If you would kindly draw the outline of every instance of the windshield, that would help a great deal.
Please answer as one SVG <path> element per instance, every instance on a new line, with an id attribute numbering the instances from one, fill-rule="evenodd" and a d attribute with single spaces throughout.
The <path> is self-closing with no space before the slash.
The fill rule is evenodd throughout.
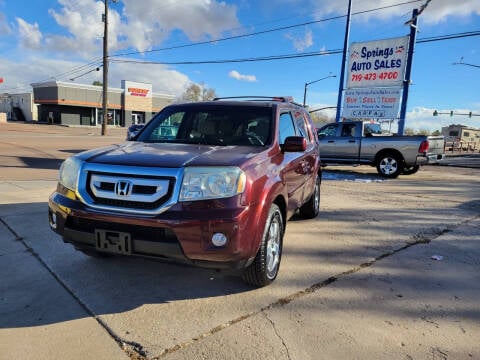
<path id="1" fill-rule="evenodd" d="M 270 143 L 271 139 L 272 108 L 267 107 L 231 106 L 222 105 L 218 106 L 213 105 L 183 106 L 175 105 L 166 108 L 153 118 L 136 140 L 145 142 L 162 143 L 185 143 L 228 146 L 232 145 L 263 146 Z"/>
<path id="2" fill-rule="evenodd" d="M 364 123 L 364 135 L 377 135 L 382 134 L 382 130 L 380 124 L 376 123 Z"/>

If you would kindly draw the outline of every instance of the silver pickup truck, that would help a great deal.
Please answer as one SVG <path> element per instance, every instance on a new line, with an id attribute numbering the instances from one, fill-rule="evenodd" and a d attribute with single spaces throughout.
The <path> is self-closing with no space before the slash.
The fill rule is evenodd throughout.
<path id="1" fill-rule="evenodd" d="M 349 122 L 331 123 L 317 129 L 320 146 L 320 153 L 322 164 L 336 163 L 341 164 L 364 164 L 376 166 L 378 172 L 382 177 L 395 178 L 401 174 L 408 175 L 416 173 L 421 165 L 436 163 L 444 159 L 444 140 L 442 136 L 437 137 L 427 136 L 407 136 L 383 135 L 380 124 L 360 121 L 347 121 Z"/>

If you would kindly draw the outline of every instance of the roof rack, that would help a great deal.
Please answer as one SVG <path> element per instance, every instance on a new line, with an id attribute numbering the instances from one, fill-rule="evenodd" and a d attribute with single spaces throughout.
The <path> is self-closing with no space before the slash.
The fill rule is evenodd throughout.
<path id="1" fill-rule="evenodd" d="M 257 101 L 268 99 L 268 100 L 273 101 L 283 102 L 294 103 L 293 98 L 292 96 L 273 96 L 275 97 L 269 96 L 235 96 L 231 97 L 218 97 L 213 99 L 213 101 L 223 100 L 234 99 L 243 99 Z"/>

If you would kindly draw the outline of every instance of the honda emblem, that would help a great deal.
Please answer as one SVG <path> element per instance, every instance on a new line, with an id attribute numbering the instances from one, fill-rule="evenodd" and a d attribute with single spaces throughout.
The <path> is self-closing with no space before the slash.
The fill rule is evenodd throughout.
<path id="1" fill-rule="evenodd" d="M 133 185 L 132 182 L 125 180 L 120 180 L 116 182 L 115 189 L 115 194 L 118 196 L 130 196 L 132 192 Z"/>

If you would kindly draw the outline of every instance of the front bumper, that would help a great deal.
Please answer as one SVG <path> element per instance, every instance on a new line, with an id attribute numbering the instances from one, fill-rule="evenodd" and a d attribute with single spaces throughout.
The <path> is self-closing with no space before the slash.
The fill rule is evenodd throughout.
<path id="1" fill-rule="evenodd" d="M 235 197 L 229 199 L 211 200 L 175 204 L 165 212 L 154 217 L 112 212 L 103 212 L 90 208 L 77 199 L 57 191 L 49 197 L 49 221 L 52 229 L 63 237 L 64 242 L 73 244 L 77 249 L 98 250 L 95 235 L 97 230 L 127 233 L 131 239 L 131 247 L 129 255 L 171 259 L 204 267 L 223 268 L 242 268 L 247 266 L 254 260 L 259 244 L 256 219 L 255 212 L 260 209 L 253 205 L 240 207 L 240 201 Z M 224 246 L 215 246 L 212 242 L 212 236 L 217 233 L 225 234 L 227 241 Z"/>

